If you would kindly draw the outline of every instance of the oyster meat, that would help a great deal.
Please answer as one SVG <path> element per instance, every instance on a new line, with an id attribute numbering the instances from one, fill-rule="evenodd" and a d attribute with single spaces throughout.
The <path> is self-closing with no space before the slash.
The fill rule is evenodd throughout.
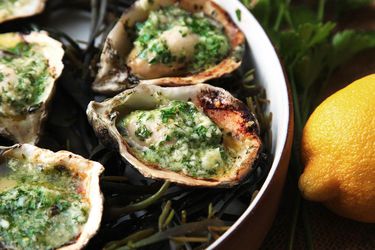
<path id="1" fill-rule="evenodd" d="M 33 32 L 27 35 L 16 33 L 12 33 L 0 34 L 0 135 L 7 137 L 15 142 L 33 144 L 37 141 L 43 120 L 47 117 L 46 106 L 51 99 L 53 95 L 55 87 L 55 82 L 62 72 L 63 68 L 62 60 L 64 53 L 61 43 L 49 37 L 46 32 Z"/>
<path id="2" fill-rule="evenodd" d="M 130 90 L 125 91 L 112 98 L 101 103 L 95 102 L 90 103 L 87 110 L 88 117 L 97 135 L 104 144 L 114 146 L 119 150 L 120 154 L 146 177 L 168 180 L 180 184 L 192 186 L 231 186 L 239 183 L 251 170 L 261 146 L 257 121 L 244 104 L 223 89 L 204 84 L 174 87 L 162 87 L 154 85 L 140 85 Z"/>
<path id="3" fill-rule="evenodd" d="M 45 149 L 41 149 L 29 144 L 23 144 L 4 149 L 0 156 L 0 249 L 51 249 L 70 250 L 83 248 L 98 229 L 101 221 L 103 206 L 103 200 L 99 185 L 99 176 L 104 169 L 102 165 L 96 162 L 90 161 L 66 151 L 53 152 Z"/>
<path id="4" fill-rule="evenodd" d="M 107 93 L 114 93 L 131 87 L 139 82 L 143 84 L 174 85 L 183 85 L 194 84 L 216 78 L 231 72 L 240 66 L 244 47 L 244 36 L 231 20 L 225 11 L 211 0 L 204 1 L 200 0 L 137 0 L 133 6 L 126 10 L 107 38 L 101 55 L 100 66 L 93 88 L 96 92 Z"/>
<path id="5" fill-rule="evenodd" d="M 40 13 L 44 10 L 45 6 L 46 0 L 1 0 L 0 3 L 0 23 L 10 20 L 35 15 Z"/>

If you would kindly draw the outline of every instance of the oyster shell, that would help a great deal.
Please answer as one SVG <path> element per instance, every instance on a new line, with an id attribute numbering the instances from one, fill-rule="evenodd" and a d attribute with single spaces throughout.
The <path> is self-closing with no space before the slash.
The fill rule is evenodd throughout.
<path id="1" fill-rule="evenodd" d="M 0 34 L 0 135 L 7 137 L 15 142 L 36 144 L 42 123 L 47 115 L 46 107 L 53 95 L 55 87 L 55 82 L 62 72 L 64 66 L 62 60 L 64 53 L 61 43 L 49 37 L 46 32 L 33 32 L 27 35 L 16 33 Z"/>
<path id="2" fill-rule="evenodd" d="M 133 67 L 134 65 L 138 66 L 137 74 L 141 84 L 174 85 L 184 85 L 193 84 L 206 81 L 210 79 L 217 78 L 227 73 L 230 73 L 240 66 L 244 47 L 244 37 L 242 33 L 235 25 L 229 17 L 226 12 L 211 0 L 204 1 L 202 0 L 138 0 L 134 5 L 124 12 L 122 16 L 107 37 L 100 59 L 100 67 L 95 81 L 92 86 L 94 91 L 101 93 L 117 93 L 123 90 L 134 86 L 138 83 L 137 78 L 131 73 L 135 71 Z M 176 5 L 180 8 L 190 13 L 202 13 L 218 26 L 222 27 L 224 33 L 228 40 L 229 50 L 227 54 L 219 63 L 197 72 L 193 73 L 177 73 L 180 65 L 176 65 L 169 68 L 161 63 L 156 65 L 142 61 L 131 60 L 135 53 L 133 44 L 134 30 L 136 23 L 145 21 L 152 11 Z M 191 35 L 182 34 L 184 27 L 179 30 L 174 26 L 162 34 L 173 56 L 173 50 L 180 50 L 184 48 L 188 51 L 195 49 L 191 45 L 192 41 L 197 39 L 196 32 Z M 166 74 L 157 75 L 163 72 Z M 171 40 L 172 45 L 168 44 Z M 169 70 L 168 73 L 164 71 Z"/>
<path id="3" fill-rule="evenodd" d="M 0 2 L 0 23 L 10 20 L 35 15 L 40 13 L 44 10 L 45 6 L 46 0 L 16 0 L 10 1 L 4 0 Z"/>
<path id="4" fill-rule="evenodd" d="M 19 188 L 23 185 L 27 184 L 28 173 L 31 173 L 32 179 L 32 186 L 54 190 L 61 190 L 52 188 L 59 182 L 59 178 L 69 178 L 74 179 L 75 183 L 74 187 L 68 186 L 64 186 L 63 193 L 67 189 L 71 188 L 80 195 L 80 201 L 85 207 L 85 220 L 79 222 L 79 227 L 74 236 L 60 245 L 52 248 L 62 250 L 70 250 L 83 248 L 99 229 L 103 208 L 103 198 L 99 186 L 99 177 L 104 169 L 100 163 L 88 160 L 80 156 L 67 151 L 54 152 L 28 144 L 17 144 L 12 147 L 2 148 L 0 155 L 0 177 L 6 178 L 1 180 L 0 193 Z M 18 173 L 14 167 L 7 170 L 10 161 L 19 161 L 18 170 L 22 175 L 23 181 L 19 182 L 12 178 L 12 173 Z M 3 236 L 0 240 L 0 248 L 20 249 L 14 242 L 5 242 Z M 52 205 L 51 210 L 52 214 L 50 220 L 63 213 L 57 205 Z M 46 182 L 38 182 L 41 175 L 51 175 L 53 172 L 57 175 L 50 179 L 41 179 Z M 65 237 L 64 233 L 57 235 L 50 235 L 53 240 L 60 237 Z M 41 209 L 44 200 L 37 200 L 38 209 Z M 29 221 L 32 220 L 32 212 L 28 210 Z M 72 216 L 78 216 L 78 212 L 75 210 Z M 7 219 L 6 215 L 2 214 L 2 219 Z M 50 229 L 49 233 L 53 234 L 54 229 Z M 41 217 L 37 217 L 40 224 Z M 9 181 L 8 188 L 6 184 L 7 180 Z M 27 228 L 26 221 L 23 227 Z M 43 235 L 43 240 L 48 236 Z M 48 180 L 55 180 L 49 183 Z M 71 200 L 71 205 L 75 202 Z M 16 198 L 12 195 L 12 199 Z M 55 225 L 60 227 L 62 225 Z"/>
<path id="5" fill-rule="evenodd" d="M 162 87 L 154 85 L 139 85 L 133 89 L 127 90 L 101 103 L 91 102 L 88 106 L 87 113 L 89 120 L 98 136 L 104 144 L 117 148 L 122 156 L 146 177 L 168 180 L 180 184 L 192 186 L 205 186 L 209 187 L 220 186 L 231 186 L 237 184 L 249 173 L 261 147 L 258 124 L 255 118 L 243 103 L 223 89 L 204 84 L 174 87 Z M 213 176 L 199 176 L 183 170 L 175 171 L 166 167 L 160 167 L 157 163 L 142 159 L 143 150 L 139 155 L 137 148 L 150 149 L 149 144 L 144 144 L 147 140 L 140 141 L 134 138 L 134 130 L 130 126 L 126 133 L 122 133 L 118 123 L 138 110 L 154 110 L 164 101 L 181 101 L 181 103 L 188 103 L 190 108 L 194 113 L 194 117 L 200 116 L 195 109 L 203 116 L 198 120 L 202 124 L 207 124 L 212 127 L 212 122 L 219 128 L 218 132 L 215 128 L 207 135 L 207 129 L 205 135 L 206 140 L 210 140 L 216 136 L 220 137 L 216 141 L 220 144 L 215 150 L 223 146 L 224 150 L 231 152 L 231 162 L 222 164 L 225 171 L 220 170 Z M 190 135 L 175 136 L 167 133 L 160 135 L 165 128 L 160 123 L 151 121 L 150 127 L 158 127 L 150 132 L 144 133 L 145 138 L 153 135 L 165 138 L 172 135 L 171 143 L 178 145 L 180 139 Z M 172 150 L 163 158 L 178 157 L 184 154 L 183 150 Z M 186 127 L 200 127 L 199 123 L 191 124 Z M 206 170 L 212 168 L 214 164 L 205 165 Z M 197 148 L 206 141 L 197 142 Z M 139 123 L 146 125 L 148 118 Z M 197 172 L 203 172 L 199 170 L 201 165 L 199 163 Z M 151 136 L 149 140 L 158 140 Z M 195 140 L 194 136 L 186 140 Z M 190 111 L 182 112 L 189 113 Z"/>

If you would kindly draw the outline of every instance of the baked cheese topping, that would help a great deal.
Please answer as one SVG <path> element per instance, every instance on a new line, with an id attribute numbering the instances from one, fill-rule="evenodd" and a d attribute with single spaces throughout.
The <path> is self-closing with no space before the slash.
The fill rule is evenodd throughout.
<path id="1" fill-rule="evenodd" d="M 22 161 L 14 159 L 8 159 L 5 161 L 6 167 L 2 166 L 0 174 L 0 246 L 11 249 L 23 249 L 27 250 L 42 249 L 54 249 L 72 241 L 80 234 L 82 225 L 87 221 L 89 205 L 83 200 L 79 190 L 81 189 L 79 179 L 66 168 L 62 166 L 56 166 L 49 168 L 45 168 L 42 166 L 36 166 L 32 163 Z"/>
<path id="2" fill-rule="evenodd" d="M 175 5 L 150 12 L 148 19 L 145 22 L 136 24 L 136 38 L 134 42 L 134 49 L 130 54 L 128 60 L 128 64 L 135 74 L 145 78 L 149 78 L 190 73 L 195 73 L 206 69 L 220 62 L 228 53 L 230 49 L 230 45 L 223 28 L 220 24 L 204 15 L 203 12 L 194 13 L 190 13 Z"/>
<path id="3" fill-rule="evenodd" d="M 5 116 L 12 116 L 24 114 L 33 108 L 37 108 L 41 104 L 39 100 L 45 89 L 45 85 L 48 79 L 52 77 L 48 68 L 48 61 L 42 54 L 38 52 L 40 45 L 33 44 L 29 44 L 25 42 L 21 42 L 10 48 L 3 47 L 0 43 L 0 115 Z"/>
<path id="4" fill-rule="evenodd" d="M 132 112 L 119 120 L 117 123 L 117 128 L 130 146 L 132 151 L 138 158 L 147 163 L 155 165 L 158 167 L 185 174 L 189 176 L 203 178 L 211 178 L 225 174 L 228 166 L 233 158 L 227 149 L 223 146 L 222 141 L 223 136 L 221 130 L 204 114 L 197 109 L 193 103 L 174 100 L 161 105 L 155 109 L 151 110 L 140 110 Z"/>

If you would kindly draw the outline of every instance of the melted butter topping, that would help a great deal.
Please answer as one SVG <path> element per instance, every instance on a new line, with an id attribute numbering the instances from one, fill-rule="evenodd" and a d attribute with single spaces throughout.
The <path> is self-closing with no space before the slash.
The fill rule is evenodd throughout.
<path id="1" fill-rule="evenodd" d="M 39 99 L 45 88 L 45 84 L 51 76 L 48 69 L 48 62 L 38 50 L 38 45 L 32 45 L 24 42 L 21 42 L 10 48 L 4 48 L 0 46 L 0 116 L 15 116 L 26 113 L 31 107 L 39 105 Z"/>
<path id="2" fill-rule="evenodd" d="M 128 65 L 137 76 L 145 79 L 156 78 L 166 76 L 176 76 L 189 73 L 196 73 L 212 66 L 218 63 L 228 54 L 230 47 L 228 40 L 223 31 L 223 27 L 213 20 L 207 17 L 202 13 L 190 13 L 181 9 L 177 6 L 171 6 L 151 12 L 148 19 L 145 22 L 136 24 L 136 38 L 134 42 L 134 47 L 127 59 Z"/>
<path id="3" fill-rule="evenodd" d="M 48 168 L 31 163 L 14 159 L 8 159 L 0 166 L 3 170 L 0 176 L 0 243 L 10 249 L 23 249 L 27 250 L 36 249 L 54 249 L 63 245 L 73 240 L 79 235 L 82 225 L 87 221 L 87 213 L 89 205 L 84 202 L 79 192 L 80 184 L 78 177 L 74 176 L 69 170 L 63 167 L 59 166 Z"/>
<path id="4" fill-rule="evenodd" d="M 118 129 L 125 139 L 138 159 L 150 164 L 173 171 L 182 173 L 193 177 L 204 178 L 210 178 L 224 175 L 233 159 L 228 149 L 226 149 L 222 143 L 223 137 L 221 130 L 204 114 L 198 111 L 193 103 L 173 100 L 152 110 L 141 110 L 132 112 L 118 121 L 117 124 Z"/>

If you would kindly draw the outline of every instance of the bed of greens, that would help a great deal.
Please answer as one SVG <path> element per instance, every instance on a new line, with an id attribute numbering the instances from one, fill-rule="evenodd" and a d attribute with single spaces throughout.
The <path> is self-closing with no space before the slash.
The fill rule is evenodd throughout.
<path id="1" fill-rule="evenodd" d="M 182 187 L 168 182 L 150 180 L 143 177 L 115 151 L 105 147 L 99 142 L 87 120 L 86 107 L 91 100 L 101 101 L 109 96 L 96 95 L 91 89 L 91 84 L 94 80 L 104 39 L 122 12 L 132 4 L 133 0 L 74 1 L 52 0 L 47 3 L 45 11 L 39 16 L 0 25 L 0 32 L 28 32 L 36 30 L 46 30 L 51 36 L 64 44 L 65 53 L 64 62 L 65 68 L 58 82 L 55 96 L 49 107 L 49 116 L 45 124 L 38 146 L 56 151 L 64 149 L 101 163 L 107 168 L 101 178 L 100 185 L 105 198 L 104 211 L 101 227 L 97 234 L 90 242 L 86 249 L 129 249 L 136 248 L 163 249 L 167 248 L 176 249 L 201 249 L 207 247 L 229 228 L 249 205 L 267 175 L 272 159 L 270 152 L 270 144 L 271 140 L 270 127 L 272 116 L 264 111 L 268 103 L 264 90 L 257 86 L 247 48 L 241 68 L 228 76 L 208 82 L 213 85 L 225 88 L 238 98 L 244 101 L 259 121 L 261 136 L 264 145 L 250 175 L 238 185 L 228 189 Z M 77 41 L 58 30 L 51 29 L 45 21 L 49 16 L 61 11 L 73 10 L 91 14 L 91 28 L 89 41 Z M 2 138 L 1 145 L 11 145 L 12 142 Z"/>

